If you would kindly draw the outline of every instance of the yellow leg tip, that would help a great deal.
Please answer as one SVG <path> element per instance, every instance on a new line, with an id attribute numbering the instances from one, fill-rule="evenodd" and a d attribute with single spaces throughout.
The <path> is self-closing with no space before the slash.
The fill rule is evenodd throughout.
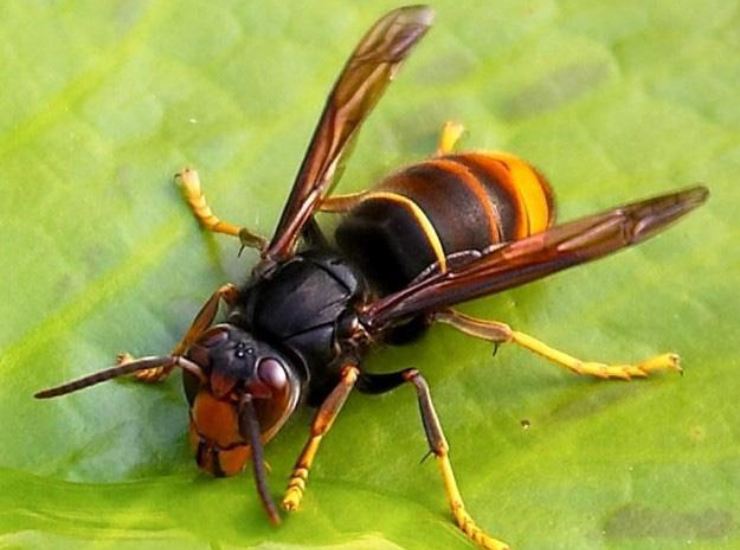
<path id="1" fill-rule="evenodd" d="M 680 365 L 680 359 L 678 355 L 674 353 L 666 353 L 643 361 L 633 365 L 628 364 L 622 365 L 608 365 L 603 363 L 593 362 L 583 362 L 569 368 L 574 372 L 583 375 L 589 375 L 604 379 L 615 379 L 630 380 L 633 378 L 646 378 L 651 374 L 659 371 L 670 370 L 682 373 L 683 371 Z"/>
<path id="2" fill-rule="evenodd" d="M 289 512 L 295 511 L 298 507 L 302 499 L 303 493 L 299 488 L 292 487 L 287 490 L 285 495 L 282 501 L 282 508 Z"/>
<path id="3" fill-rule="evenodd" d="M 287 511 L 293 511 L 297 509 L 301 501 L 304 494 L 308 473 L 308 469 L 304 467 L 295 469 L 289 481 L 282 503 L 282 507 Z"/>
<path id="4" fill-rule="evenodd" d="M 207 207 L 204 199 L 199 176 L 196 170 L 189 168 L 185 168 L 177 173 L 174 178 L 175 183 L 179 186 L 187 201 L 192 203 L 192 207 L 199 210 Z M 209 211 L 206 216 L 211 214 Z"/>
<path id="5" fill-rule="evenodd" d="M 197 189 L 198 194 L 200 191 L 200 182 L 198 174 L 196 170 L 187 167 L 175 174 L 174 182 L 186 189 Z"/>
<path id="6" fill-rule="evenodd" d="M 458 526 L 463 532 L 467 536 L 474 542 L 481 547 L 488 550 L 510 550 L 509 545 L 504 542 L 490 536 L 481 529 L 461 505 L 454 510 L 453 515 Z"/>
<path id="7" fill-rule="evenodd" d="M 662 370 L 671 370 L 681 373 L 684 371 L 680 365 L 680 357 L 674 353 L 667 353 L 646 360 L 638 363 L 637 367 L 647 375 L 652 372 Z"/>
<path id="8" fill-rule="evenodd" d="M 219 219 L 213 212 L 207 202 L 202 190 L 200 180 L 196 170 L 189 168 L 185 168 L 174 176 L 175 183 L 179 186 L 185 199 L 188 203 L 194 216 L 203 227 L 210 231 L 239 237 L 242 242 L 243 246 L 254 246 L 267 241 L 263 238 L 252 234 L 245 229 Z"/>
<path id="9" fill-rule="evenodd" d="M 463 133 L 465 128 L 461 123 L 453 121 L 447 121 L 444 125 L 439 140 L 437 154 L 442 155 L 448 154 L 452 152 Z"/>

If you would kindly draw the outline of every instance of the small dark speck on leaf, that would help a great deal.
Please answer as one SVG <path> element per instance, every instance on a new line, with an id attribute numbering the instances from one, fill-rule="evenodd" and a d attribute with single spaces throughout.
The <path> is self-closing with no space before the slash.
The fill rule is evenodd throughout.
<path id="1" fill-rule="evenodd" d="M 692 442 L 696 443 L 700 443 L 704 441 L 706 437 L 706 431 L 703 426 L 699 425 L 695 425 L 690 428 L 689 433 L 690 438 Z"/>
<path id="2" fill-rule="evenodd" d="M 669 510 L 660 510 L 642 507 L 637 505 L 628 505 L 619 509 L 608 520 L 605 527 L 606 537 L 616 539 L 657 537 L 675 539 L 716 539 L 727 535 L 733 528 L 734 521 L 730 512 L 723 510 L 709 508 L 695 512 L 680 512 Z"/>
<path id="3" fill-rule="evenodd" d="M 527 419 L 522 419 L 520 422 L 521 428 L 526 431 L 526 430 L 530 429 L 531 426 L 531 422 Z"/>
<path id="4" fill-rule="evenodd" d="M 522 118 L 554 110 L 563 104 L 576 99 L 590 90 L 595 88 L 609 76 L 609 66 L 603 63 L 590 63 L 588 64 L 576 64 L 564 67 L 557 70 L 520 91 L 514 96 L 504 101 L 502 108 L 504 118 L 511 120 Z"/>

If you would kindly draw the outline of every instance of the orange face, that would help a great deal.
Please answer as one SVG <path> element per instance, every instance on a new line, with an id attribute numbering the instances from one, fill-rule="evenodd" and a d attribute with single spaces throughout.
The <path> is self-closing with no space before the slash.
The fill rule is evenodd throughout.
<path id="1" fill-rule="evenodd" d="M 190 440 L 198 465 L 204 470 L 217 477 L 230 476 L 240 472 L 251 454 L 250 449 L 239 432 L 237 404 L 229 400 L 217 399 L 207 389 L 202 389 L 197 395 L 191 411 L 189 431 Z"/>
<path id="2" fill-rule="evenodd" d="M 247 435 L 240 430 L 240 401 L 246 393 L 252 397 L 263 444 L 269 441 L 279 430 L 295 408 L 298 400 L 300 386 L 286 363 L 275 357 L 269 356 L 259 358 L 251 376 L 241 382 L 213 371 L 207 382 L 199 387 L 192 401 L 190 413 L 189 439 L 200 468 L 217 477 L 230 476 L 240 472 L 252 454 Z"/>

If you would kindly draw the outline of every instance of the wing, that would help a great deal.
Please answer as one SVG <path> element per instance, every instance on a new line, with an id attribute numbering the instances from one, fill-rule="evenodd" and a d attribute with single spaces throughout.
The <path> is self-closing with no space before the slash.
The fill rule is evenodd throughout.
<path id="1" fill-rule="evenodd" d="M 276 261 L 284 259 L 292 254 L 299 235 L 330 186 L 338 164 L 349 143 L 357 133 L 362 123 L 380 98 L 401 64 L 413 47 L 424 35 L 432 23 L 434 13 L 431 8 L 424 6 L 410 6 L 393 10 L 376 22 L 359 43 L 346 64 L 331 92 L 309 146 L 272 240 L 263 255 L 264 259 Z"/>
<path id="2" fill-rule="evenodd" d="M 387 296 L 369 305 L 360 315 L 360 320 L 371 332 L 382 330 L 389 322 L 422 312 L 430 311 L 521 285 L 573 266 L 593 260 L 642 241 L 665 229 L 668 225 L 703 203 L 708 196 L 708 189 L 699 186 L 618 207 L 608 211 L 554 227 L 544 232 L 505 244 L 487 254 L 444 272 L 437 272 L 398 292 Z"/>

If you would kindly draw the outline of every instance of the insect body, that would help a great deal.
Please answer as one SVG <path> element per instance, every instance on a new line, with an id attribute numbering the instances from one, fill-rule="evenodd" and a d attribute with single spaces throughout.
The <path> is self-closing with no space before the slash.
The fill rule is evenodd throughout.
<path id="1" fill-rule="evenodd" d="M 700 186 L 633 203 L 555 226 L 552 191 L 543 177 L 526 162 L 506 153 L 452 153 L 460 128 L 450 124 L 444 129 L 436 157 L 399 171 L 368 191 L 351 195 L 330 195 L 334 173 L 348 145 L 406 56 L 429 28 L 434 13 L 425 6 L 414 6 L 394 10 L 375 23 L 357 46 L 331 92 L 275 232 L 270 240 L 215 217 L 205 200 L 196 171 L 184 170 L 178 177 L 194 215 L 206 229 L 239 237 L 242 245 L 259 248 L 262 258 L 243 285 L 222 285 L 202 307 L 185 336 L 170 354 L 139 359 L 125 356 L 113 367 L 38 393 L 39 398 L 55 397 L 130 373 L 144 380 L 161 380 L 175 368 L 181 368 L 190 412 L 190 438 L 198 465 L 215 476 L 236 475 L 251 460 L 261 501 L 273 523 L 280 518 L 267 486 L 262 449 L 302 402 L 318 405 L 309 438 L 295 466 L 281 504 L 286 511 L 299 506 L 316 452 L 353 388 L 366 393 L 383 393 L 408 382 L 415 388 L 429 448 L 438 462 L 447 497 L 455 522 L 468 537 L 485 548 L 504 549 L 508 545 L 486 534 L 468 515 L 454 479 L 447 444 L 425 380 L 415 368 L 377 375 L 362 368 L 362 359 L 371 345 L 411 340 L 436 321 L 496 344 L 514 343 L 576 373 L 611 378 L 644 377 L 656 370 L 680 370 L 677 356 L 668 353 L 635 364 L 615 365 L 580 361 L 500 322 L 473 318 L 451 309 L 456 303 L 511 288 L 640 242 L 704 202 L 709 192 Z M 313 218 L 317 211 L 345 213 L 336 233 L 336 246 L 330 244 Z M 216 323 L 221 302 L 227 306 L 225 318 Z"/>
<path id="2" fill-rule="evenodd" d="M 336 239 L 343 252 L 352 259 L 383 293 L 399 291 L 430 266 L 435 265 L 443 271 L 447 269 L 448 258 L 486 250 L 499 243 L 523 238 L 546 229 L 554 219 L 552 192 L 546 180 L 531 166 L 512 155 L 500 153 L 469 153 L 440 156 L 406 168 L 387 178 L 372 190 L 356 195 L 353 206 L 337 230 Z M 455 131 L 456 127 L 449 125 L 445 131 Z"/>

